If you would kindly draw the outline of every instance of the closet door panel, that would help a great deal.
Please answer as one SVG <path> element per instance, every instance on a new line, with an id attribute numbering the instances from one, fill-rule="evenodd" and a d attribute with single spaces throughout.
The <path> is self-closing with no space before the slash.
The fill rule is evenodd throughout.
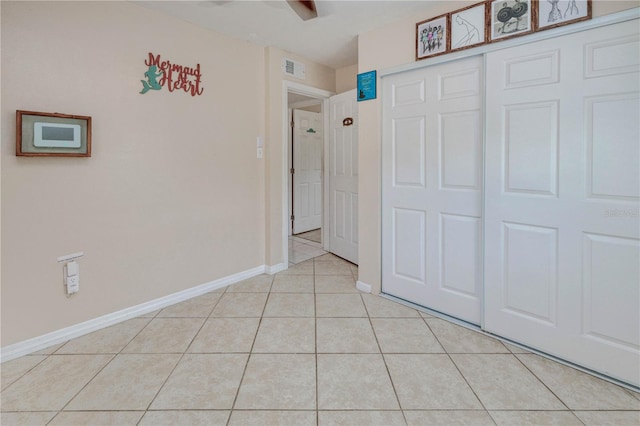
<path id="1" fill-rule="evenodd" d="M 640 385 L 640 192 L 640 97 L 637 20 L 489 53 L 486 57 L 487 93 L 486 109 L 485 202 L 485 329 L 489 331 L 635 385 Z"/>
<path id="2" fill-rule="evenodd" d="M 383 78 L 384 119 L 383 124 L 383 292 L 476 324 L 481 323 L 482 233 L 481 207 L 483 138 L 482 125 L 482 60 L 479 56 Z"/>

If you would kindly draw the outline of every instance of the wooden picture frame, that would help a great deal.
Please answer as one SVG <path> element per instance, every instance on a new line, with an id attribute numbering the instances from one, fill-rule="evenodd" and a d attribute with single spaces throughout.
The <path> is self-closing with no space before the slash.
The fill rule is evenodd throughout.
<path id="1" fill-rule="evenodd" d="M 449 41 L 448 18 L 448 14 L 445 14 L 416 23 L 416 61 L 444 54 L 449 52 Z"/>
<path id="2" fill-rule="evenodd" d="M 541 0 L 537 2 L 536 14 L 534 21 L 536 31 L 546 30 L 573 23 L 591 19 L 592 17 L 592 0 Z"/>
<path id="3" fill-rule="evenodd" d="M 449 13 L 449 28 L 450 32 L 449 39 L 451 52 L 470 48 L 482 45 L 487 42 L 487 35 L 486 14 L 487 4 L 484 0 L 483 2 L 472 5 Z"/>
<path id="4" fill-rule="evenodd" d="M 533 31 L 533 17 L 535 13 L 534 7 L 537 5 L 537 1 L 527 0 L 490 0 L 487 9 L 486 21 L 489 35 L 489 42 L 496 42 L 532 33 Z"/>
<path id="5" fill-rule="evenodd" d="M 55 157 L 91 157 L 91 117 L 75 115 L 16 110 L 16 155 L 34 157 L 42 156 Z"/>

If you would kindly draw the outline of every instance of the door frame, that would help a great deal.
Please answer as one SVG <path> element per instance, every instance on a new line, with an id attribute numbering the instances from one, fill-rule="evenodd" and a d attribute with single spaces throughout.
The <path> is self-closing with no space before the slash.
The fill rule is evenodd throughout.
<path id="1" fill-rule="evenodd" d="M 290 154 L 288 133 L 290 128 L 289 120 L 288 93 L 293 93 L 320 100 L 322 104 L 323 130 L 323 190 L 322 239 L 323 248 L 327 249 L 328 226 L 329 198 L 327 193 L 328 189 L 328 182 L 329 174 L 327 170 L 328 164 L 324 159 L 328 157 L 328 138 L 329 98 L 335 93 L 296 82 L 284 80 L 282 90 L 282 150 L 283 154 L 282 163 L 282 217 L 281 232 L 283 243 L 282 250 L 285 269 L 288 269 L 289 263 L 288 252 L 289 254 L 288 245 L 290 221 L 289 210 L 289 158 Z"/>

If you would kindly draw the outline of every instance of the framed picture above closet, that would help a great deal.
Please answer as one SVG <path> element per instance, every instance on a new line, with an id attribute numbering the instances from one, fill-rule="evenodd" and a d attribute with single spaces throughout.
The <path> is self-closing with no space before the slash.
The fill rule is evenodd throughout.
<path id="1" fill-rule="evenodd" d="M 486 14 L 487 2 L 482 2 L 450 13 L 450 20 L 449 24 L 450 32 L 450 50 L 453 51 L 465 49 L 481 45 L 485 43 L 487 38 L 486 29 Z"/>
<path id="2" fill-rule="evenodd" d="M 545 30 L 585 20 L 591 19 L 592 15 L 592 0 L 548 0 L 538 2 L 538 6 L 535 21 L 535 26 L 536 30 Z"/>
<path id="3" fill-rule="evenodd" d="M 487 20 L 487 24 L 489 28 L 489 41 L 493 42 L 519 36 L 533 32 L 532 8 L 532 4 L 531 0 L 495 0 L 490 3 L 490 8 Z"/>
<path id="4" fill-rule="evenodd" d="M 416 24 L 416 60 L 423 59 L 447 53 L 449 49 L 448 32 L 448 15 L 445 14 L 440 16 L 423 21 Z"/>

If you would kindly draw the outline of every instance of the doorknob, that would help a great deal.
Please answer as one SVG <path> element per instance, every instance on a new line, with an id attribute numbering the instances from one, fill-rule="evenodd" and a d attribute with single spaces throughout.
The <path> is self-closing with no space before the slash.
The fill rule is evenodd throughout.
<path id="1" fill-rule="evenodd" d="M 343 126 L 351 126 L 353 123 L 353 118 L 349 117 L 348 117 L 343 120 Z"/>

